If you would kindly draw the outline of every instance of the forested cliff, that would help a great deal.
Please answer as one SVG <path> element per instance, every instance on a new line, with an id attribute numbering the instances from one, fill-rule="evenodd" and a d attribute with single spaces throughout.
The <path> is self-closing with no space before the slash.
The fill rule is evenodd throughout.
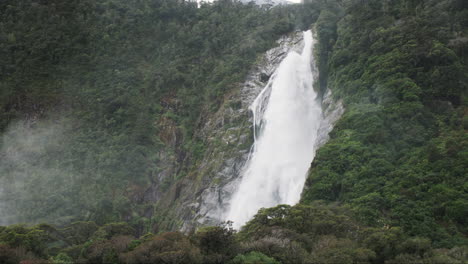
<path id="1" fill-rule="evenodd" d="M 4 0 L 0 7 L 0 226 L 0 263 L 464 263 L 468 258 L 467 222 L 468 214 L 467 156 L 468 2 L 461 0 L 308 0 L 304 3 L 275 6 L 224 0 L 198 5 L 192 1 L 170 0 L 70 0 L 64 1 Z M 297 34 L 310 28 L 316 36 L 314 55 L 319 74 L 314 85 L 324 108 L 336 106 L 343 110 L 334 119 L 328 141 L 319 148 L 311 165 L 299 204 L 262 209 L 239 232 L 213 218 L 249 156 L 254 136 L 248 108 L 286 54 L 302 45 Z"/>

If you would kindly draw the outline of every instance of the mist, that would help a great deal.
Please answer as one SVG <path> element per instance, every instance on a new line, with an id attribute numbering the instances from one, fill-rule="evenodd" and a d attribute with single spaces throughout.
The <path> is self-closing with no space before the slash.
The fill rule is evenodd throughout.
<path id="1" fill-rule="evenodd" d="M 67 147 L 66 131 L 70 128 L 70 122 L 63 119 L 51 119 L 40 121 L 19 121 L 11 124 L 1 138 L 0 161 L 0 206 L 0 224 L 4 225 L 22 222 L 61 221 L 54 213 L 58 211 L 68 198 L 66 194 L 72 185 L 75 175 L 71 167 L 64 166 L 67 156 L 63 154 Z M 41 217 L 36 218 L 37 214 Z"/>

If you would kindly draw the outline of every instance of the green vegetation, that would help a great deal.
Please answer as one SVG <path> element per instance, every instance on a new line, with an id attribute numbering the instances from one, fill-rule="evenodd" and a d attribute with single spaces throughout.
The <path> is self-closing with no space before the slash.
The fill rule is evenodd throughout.
<path id="1" fill-rule="evenodd" d="M 333 130 L 330 141 L 318 151 L 311 170 L 302 202 L 307 204 L 315 200 L 338 201 L 349 205 L 363 223 L 377 227 L 398 226 L 408 235 L 428 237 L 438 246 L 447 247 L 467 244 L 468 195 L 466 181 L 468 158 L 467 153 L 468 145 L 466 115 L 467 106 L 466 95 L 468 84 L 468 72 L 466 52 L 468 42 L 460 43 L 459 39 L 468 34 L 467 20 L 468 8 L 466 1 L 363 1 L 348 1 L 343 4 L 344 14 L 338 21 L 335 33 L 331 28 L 323 34 L 330 39 L 322 50 L 332 50 L 328 56 L 328 87 L 333 91 L 335 96 L 344 100 L 346 111 Z M 331 23 L 336 19 L 331 15 L 323 24 Z"/>
<path id="2" fill-rule="evenodd" d="M 236 264 L 280 264 L 277 261 L 263 254 L 258 252 L 253 251 L 249 253 L 244 255 L 238 255 L 229 263 Z"/>
<path id="3" fill-rule="evenodd" d="M 45 222 L 53 224 L 0 226 L 0 263 L 372 263 L 467 263 L 468 186 L 466 181 L 468 158 L 467 119 L 468 56 L 468 2 L 463 0 L 307 0 L 305 4 L 270 8 L 224 0 L 197 8 L 193 2 L 170 0 L 69 0 L 63 1 L 5 0 L 0 2 L 0 152 L 0 224 Z M 238 233 L 228 225 L 201 228 L 196 233 L 161 232 L 178 229 L 181 220 L 175 218 L 172 209 L 178 196 L 178 183 L 188 176 L 206 151 L 196 132 L 218 108 L 226 94 L 242 81 L 259 54 L 274 46 L 276 39 L 297 29 L 308 29 L 313 23 L 319 39 L 317 53 L 321 92 L 331 88 L 335 98 L 343 100 L 346 110 L 331 133 L 329 142 L 318 151 L 309 174 L 300 204 L 263 209 Z M 160 196 L 168 193 L 174 197 L 168 205 L 154 206 Z M 162 174 L 168 164 L 178 170 Z"/>
<path id="4" fill-rule="evenodd" d="M 279 37 L 293 30 L 297 16 L 293 17 L 283 8 L 265 9 L 232 1 L 221 1 L 197 8 L 195 3 L 185 1 L 161 0 L 126 1 L 122 0 L 71 0 L 65 1 L 7 0 L 0 3 L 0 118 L 0 130 L 3 134 L 0 163 L 1 185 L 0 200 L 5 202 L 0 221 L 8 223 L 26 222 L 30 223 L 47 222 L 63 225 L 75 221 L 92 220 L 100 224 L 116 221 L 133 221 L 142 226 L 146 225 L 139 216 L 153 217 L 147 213 L 154 202 L 145 198 L 145 191 L 152 186 L 160 193 L 166 191 L 185 174 L 204 151 L 204 145 L 195 136 L 195 130 L 223 100 L 223 95 L 244 79 L 247 72 L 257 56 L 273 46 Z M 175 163 L 178 170 L 163 178 L 158 175 L 170 163 Z"/>
<path id="5" fill-rule="evenodd" d="M 397 227 L 374 228 L 362 225 L 353 217 L 351 209 L 334 204 L 316 203 L 309 205 L 298 205 L 294 207 L 283 205 L 274 208 L 262 209 L 244 228 L 241 232 L 237 233 L 227 224 L 222 226 L 202 228 L 194 234 L 186 235 L 176 232 L 167 232 L 156 235 L 150 234 L 137 238 L 135 230 L 125 223 L 109 224 L 99 227 L 91 222 L 77 222 L 63 228 L 57 228 L 46 225 L 27 227 L 19 225 L 0 228 L 0 262 L 5 263 L 68 263 L 227 263 L 235 264 L 322 263 L 463 263 L 468 253 L 468 247 L 462 246 L 449 249 L 435 249 L 431 244 L 431 240 L 423 237 L 410 237 Z M 69 230 L 82 230 L 78 234 Z"/>

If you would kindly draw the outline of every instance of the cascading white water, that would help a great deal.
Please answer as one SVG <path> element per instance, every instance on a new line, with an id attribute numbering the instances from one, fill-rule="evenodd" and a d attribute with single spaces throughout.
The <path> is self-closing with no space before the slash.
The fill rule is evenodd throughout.
<path id="1" fill-rule="evenodd" d="M 301 55 L 293 51 L 288 54 L 281 63 L 267 85 L 255 100 L 251 107 L 254 117 L 254 133 L 255 141 L 251 156 L 245 167 L 239 187 L 232 197 L 230 203 L 230 207 L 227 211 L 224 218 L 233 221 L 234 228 L 238 229 L 249 220 L 261 207 L 270 207 L 280 204 L 288 204 L 292 205 L 298 202 L 305 182 L 306 175 L 315 154 L 314 146 L 322 117 L 321 105 L 313 88 L 314 81 L 312 52 L 314 44 L 313 36 L 311 31 L 306 31 L 304 35 L 304 47 Z"/>

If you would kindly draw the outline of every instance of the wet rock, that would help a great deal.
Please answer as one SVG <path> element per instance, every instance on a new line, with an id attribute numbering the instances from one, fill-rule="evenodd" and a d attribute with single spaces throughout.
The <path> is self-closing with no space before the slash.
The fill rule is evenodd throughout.
<path id="1" fill-rule="evenodd" d="M 345 109 L 344 108 L 342 100 L 335 101 L 332 96 L 331 90 L 327 89 L 323 97 L 322 102 L 322 108 L 323 116 L 318 133 L 317 140 L 315 144 L 315 149 L 319 149 L 323 145 L 329 140 L 329 134 L 332 130 L 335 124 L 343 114 Z"/>
<path id="2" fill-rule="evenodd" d="M 278 46 L 268 51 L 258 59 L 248 75 L 244 83 L 233 89 L 225 96 L 225 100 L 216 113 L 212 115 L 204 117 L 204 123 L 196 133 L 196 137 L 202 139 L 206 148 L 202 158 L 197 164 L 183 164 L 189 168 L 187 175 L 163 194 L 159 186 L 164 180 L 175 176 L 180 169 L 180 164 L 176 162 L 169 152 L 164 155 L 161 160 L 164 169 L 158 174 L 158 183 L 153 186 L 153 191 L 148 194 L 148 198 L 155 198 L 156 208 L 165 212 L 163 217 L 177 223 L 171 228 L 187 232 L 194 230 L 199 226 L 219 224 L 228 205 L 227 202 L 238 186 L 244 165 L 247 161 L 254 141 L 253 136 L 252 114 L 249 108 L 258 95 L 266 85 L 280 63 L 289 52 L 293 50 L 299 52 L 303 49 L 302 32 L 297 32 L 277 40 Z M 337 119 L 341 116 L 343 109 L 341 102 L 334 102 L 329 91 L 323 96 L 324 118 L 319 134 L 320 140 L 316 143 L 322 146 L 328 139 L 328 135 Z M 168 127 L 162 139 L 173 145 L 177 140 L 178 134 L 172 130 L 169 121 L 163 120 Z"/>
<path id="3" fill-rule="evenodd" d="M 200 187 L 201 192 L 198 197 L 193 197 L 196 202 L 187 200 L 186 204 L 196 213 L 184 221 L 182 231 L 187 231 L 201 225 L 212 225 L 220 223 L 229 199 L 236 187 L 244 165 L 247 160 L 253 143 L 252 118 L 249 108 L 251 104 L 267 83 L 280 63 L 291 49 L 300 50 L 302 43 L 302 31 L 279 39 L 277 47 L 272 49 L 259 59 L 250 72 L 244 84 L 230 94 L 218 111 L 203 127 L 201 134 L 205 135 L 208 146 L 208 150 L 199 167 L 199 174 L 203 183 Z"/>

